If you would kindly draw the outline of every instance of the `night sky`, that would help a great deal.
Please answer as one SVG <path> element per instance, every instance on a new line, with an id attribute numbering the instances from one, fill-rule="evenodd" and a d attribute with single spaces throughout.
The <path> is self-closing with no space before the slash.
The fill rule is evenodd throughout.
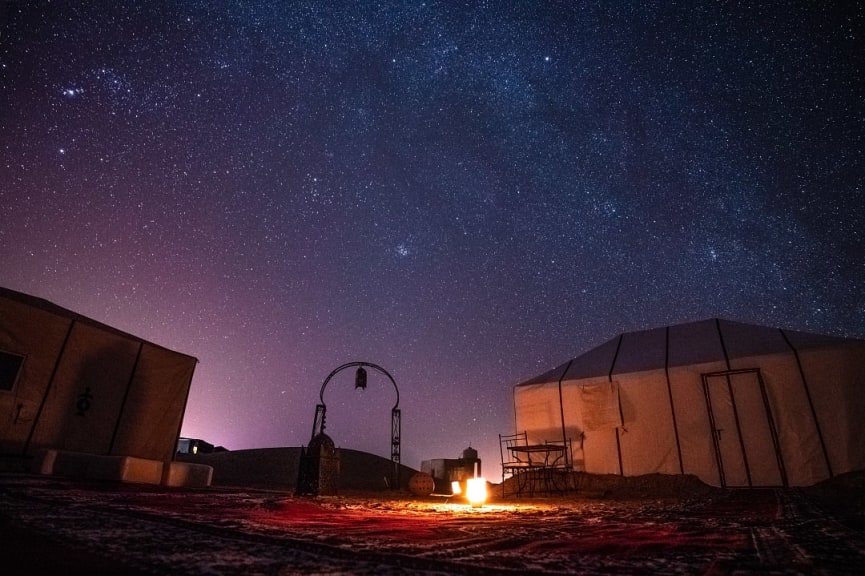
<path id="1" fill-rule="evenodd" d="M 0 285 L 42 298 L 199 359 L 181 432 L 232 449 L 307 444 L 321 384 L 333 368 L 354 360 L 379 364 L 393 376 L 401 394 L 403 463 L 417 468 L 423 458 L 456 458 L 471 444 L 494 476 L 499 460 L 497 433 L 514 430 L 512 387 L 620 333 L 712 317 L 847 336 L 865 336 L 865 79 L 863 75 L 865 11 L 860 3 L 785 2 L 755 7 L 751 3 L 581 2 L 427 2 L 0 1 Z M 327 431 L 337 445 L 389 456 L 390 411 L 397 397 L 388 379 L 371 370 L 366 392 L 355 391 L 350 369 L 337 375 L 326 387 Z"/>

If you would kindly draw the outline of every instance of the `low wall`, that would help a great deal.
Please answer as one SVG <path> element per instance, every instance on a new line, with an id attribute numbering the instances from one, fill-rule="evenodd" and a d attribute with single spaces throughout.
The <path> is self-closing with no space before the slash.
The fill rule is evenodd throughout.
<path id="1" fill-rule="evenodd" d="M 213 468 L 212 484 L 216 486 L 262 488 L 294 491 L 297 484 L 301 447 L 283 447 L 227 451 L 202 454 L 177 454 L 177 461 L 205 464 Z M 388 459 L 361 451 L 339 448 L 340 463 L 339 490 L 390 490 L 393 463 Z M 400 465 L 400 488 L 407 491 L 409 478 L 418 471 Z"/>

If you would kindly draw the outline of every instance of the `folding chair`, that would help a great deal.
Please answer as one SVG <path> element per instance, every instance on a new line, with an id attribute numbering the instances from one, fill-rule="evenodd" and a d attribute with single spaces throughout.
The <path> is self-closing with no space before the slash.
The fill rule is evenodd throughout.
<path id="1" fill-rule="evenodd" d="M 528 471 L 531 466 L 531 462 L 521 460 L 518 453 L 511 449 L 518 446 L 528 446 L 527 433 L 528 432 L 524 431 L 519 433 L 507 435 L 499 434 L 501 460 L 502 468 L 502 496 L 506 496 L 506 479 L 513 478 L 516 483 L 516 488 L 513 492 L 518 494 L 522 492 L 522 487 L 524 483 L 520 477 L 522 473 Z"/>

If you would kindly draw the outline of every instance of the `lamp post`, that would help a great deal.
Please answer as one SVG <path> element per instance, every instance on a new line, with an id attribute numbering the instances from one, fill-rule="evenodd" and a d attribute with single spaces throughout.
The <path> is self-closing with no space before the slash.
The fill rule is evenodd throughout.
<path id="1" fill-rule="evenodd" d="M 398 491 L 400 484 L 400 456 L 401 416 L 399 408 L 399 391 L 393 378 L 383 367 L 367 362 L 349 362 L 334 369 L 325 379 L 320 390 L 320 402 L 316 407 L 312 432 L 313 439 L 317 434 L 323 434 L 326 423 L 326 405 L 323 398 L 325 389 L 332 378 L 338 373 L 347 368 L 357 367 L 355 375 L 355 388 L 365 390 L 367 386 L 367 367 L 385 375 L 393 385 L 396 392 L 396 401 L 391 412 L 391 458 L 393 465 L 391 481 L 391 488 Z"/>

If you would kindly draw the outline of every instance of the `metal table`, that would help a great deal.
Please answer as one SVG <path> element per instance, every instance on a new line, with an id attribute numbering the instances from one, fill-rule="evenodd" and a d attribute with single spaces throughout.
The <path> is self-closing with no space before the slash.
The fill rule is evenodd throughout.
<path id="1" fill-rule="evenodd" d="M 564 469 L 566 445 L 552 443 L 550 444 L 536 444 L 512 446 L 508 448 L 513 455 L 517 464 L 509 466 L 517 478 L 517 494 L 520 495 L 527 491 L 529 496 L 533 496 L 537 489 L 549 494 L 556 488 L 554 470 Z"/>

